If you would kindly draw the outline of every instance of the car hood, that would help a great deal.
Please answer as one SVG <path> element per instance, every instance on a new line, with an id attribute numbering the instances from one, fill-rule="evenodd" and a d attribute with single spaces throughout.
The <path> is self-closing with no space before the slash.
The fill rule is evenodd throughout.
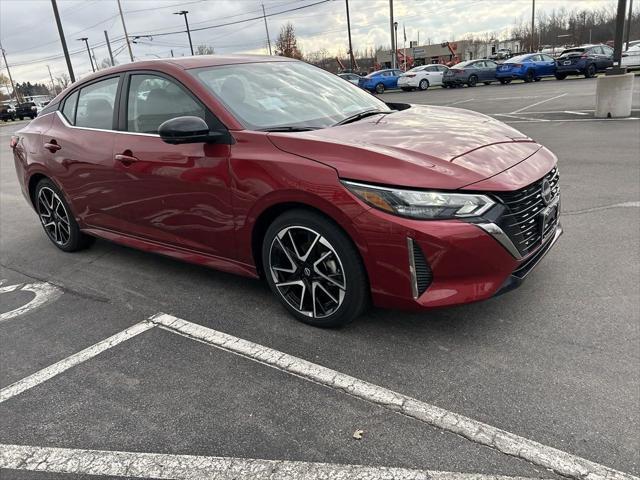
<path id="1" fill-rule="evenodd" d="M 534 154 L 541 146 L 522 133 L 488 116 L 467 110 L 447 107 L 412 106 L 405 110 L 373 116 L 351 124 L 306 132 L 288 133 L 270 133 L 269 138 L 276 147 L 284 151 L 320 162 L 336 169 L 340 178 L 381 184 L 423 188 L 455 189 L 484 180 L 512 167 Z"/>

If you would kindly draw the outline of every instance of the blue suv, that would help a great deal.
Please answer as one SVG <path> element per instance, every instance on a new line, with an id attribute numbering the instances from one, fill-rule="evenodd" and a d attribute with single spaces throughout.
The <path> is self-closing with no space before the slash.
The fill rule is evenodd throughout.
<path id="1" fill-rule="evenodd" d="M 587 78 L 591 78 L 595 76 L 597 72 L 601 72 L 613 66 L 613 49 L 606 45 L 588 45 L 567 49 L 563 51 L 556 61 L 556 71 L 555 75 L 558 80 L 563 80 L 569 75 L 583 75 Z"/>
<path id="2" fill-rule="evenodd" d="M 402 73 L 399 69 L 385 69 L 383 70 L 375 71 L 366 76 L 359 79 L 358 87 L 359 87 L 369 91 L 381 94 L 387 89 L 393 89 L 397 88 L 398 79 Z"/>
<path id="3" fill-rule="evenodd" d="M 543 77 L 550 76 L 554 76 L 556 72 L 556 65 L 555 61 L 552 57 L 545 54 L 526 54 L 508 59 L 497 68 L 496 73 L 496 78 L 503 84 L 507 84 L 516 79 L 521 79 L 528 83 L 534 81 L 538 81 Z"/>

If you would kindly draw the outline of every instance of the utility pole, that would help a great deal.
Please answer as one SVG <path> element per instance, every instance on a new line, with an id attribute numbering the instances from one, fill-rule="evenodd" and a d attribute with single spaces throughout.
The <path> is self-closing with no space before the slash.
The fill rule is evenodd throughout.
<path id="1" fill-rule="evenodd" d="M 390 30 L 391 40 L 392 62 L 392 68 L 396 69 L 396 50 L 394 30 L 394 23 L 393 4 L 393 0 L 389 0 L 390 18 Z"/>
<path id="2" fill-rule="evenodd" d="M 614 37 L 614 44 L 613 67 L 609 70 L 607 70 L 606 75 L 618 75 L 626 73 L 626 69 L 621 68 L 621 63 L 623 43 L 623 34 L 625 18 L 626 0 L 618 0 L 616 23 L 616 27 Z"/>
<path id="3" fill-rule="evenodd" d="M 266 34 L 269 52 L 269 55 L 272 55 L 272 51 L 268 27 L 264 5 L 265 4 L 262 4 L 263 16 L 265 27 Z"/>
<path id="4" fill-rule="evenodd" d="M 95 69 L 91 53 L 90 48 L 88 43 L 88 39 L 87 37 L 83 37 L 76 40 L 80 41 L 84 41 L 87 49 L 87 53 L 88 53 L 92 69 L 93 72 L 95 72 Z"/>
<path id="5" fill-rule="evenodd" d="M 53 97 L 57 96 L 56 95 L 56 92 L 54 80 L 49 66 L 48 64 L 47 67 L 51 82 L 52 86 Z"/>
<path id="6" fill-rule="evenodd" d="M 18 93 L 15 87 L 11 74 L 8 63 L 7 63 L 5 51 L 0 44 L 0 50 L 1 50 L 4 62 L 7 69 L 8 74 L 12 89 L 14 95 L 16 99 L 16 102 L 19 102 Z"/>
<path id="7" fill-rule="evenodd" d="M 183 10 L 178 12 L 174 12 L 174 14 L 184 16 L 188 37 L 190 48 L 191 54 L 193 57 L 194 53 L 190 31 L 188 22 L 187 15 L 189 12 L 185 10 Z"/>
<path id="8" fill-rule="evenodd" d="M 134 57 L 133 55 L 130 40 L 127 31 L 121 6 L 120 0 L 117 0 L 117 2 L 121 19 L 125 37 L 126 42 L 131 62 L 134 62 Z"/>
<path id="9" fill-rule="evenodd" d="M 114 58 L 113 55 L 108 34 L 106 30 L 104 30 L 104 34 L 109 55 L 110 59 L 110 62 L 112 67 L 115 66 Z"/>
<path id="10" fill-rule="evenodd" d="M 351 72 L 353 72 L 354 66 L 354 57 L 352 47 L 352 41 L 350 24 L 349 1 L 350 0 L 345 0 L 346 6 L 346 11 L 348 31 L 349 51 L 350 64 L 350 68 Z"/>
<path id="11" fill-rule="evenodd" d="M 535 0 L 532 0 L 532 7 L 531 28 L 531 53 L 535 52 Z"/>
<path id="12" fill-rule="evenodd" d="M 52 5 L 57 26 L 67 66 L 71 82 L 74 83 L 75 82 L 75 78 L 65 38 L 57 6 L 56 0 L 51 0 Z"/>
<path id="13" fill-rule="evenodd" d="M 631 26 L 631 22 L 633 10 L 633 0 L 629 0 L 629 5 L 627 22 L 626 31 L 626 39 L 625 37 L 626 48 L 628 51 L 629 45 L 630 34 Z"/>

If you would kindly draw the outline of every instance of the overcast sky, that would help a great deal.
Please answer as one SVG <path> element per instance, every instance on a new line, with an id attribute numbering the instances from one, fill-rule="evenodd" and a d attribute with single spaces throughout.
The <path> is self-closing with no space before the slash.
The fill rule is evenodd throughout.
<path id="1" fill-rule="evenodd" d="M 407 39 L 437 42 L 461 38 L 466 34 L 493 31 L 506 33 L 516 22 L 531 16 L 531 0 L 394 0 L 395 17 L 399 24 L 399 44 L 402 45 L 402 25 L 406 25 Z M 0 0 L 0 39 L 15 81 L 48 81 L 47 64 L 56 77 L 66 70 L 50 0 Z M 262 15 L 261 0 L 121 0 L 129 35 L 154 34 L 184 30 L 184 18 L 171 13 L 187 9 L 190 27 L 195 29 L 254 18 Z M 95 45 L 95 55 L 99 62 L 108 57 L 103 31 L 108 30 L 117 62 L 124 63 L 128 61 L 116 0 L 58 0 L 58 6 L 76 77 L 80 78 L 91 71 L 88 56 L 79 37 L 88 37 L 90 45 Z M 332 0 L 267 18 L 271 40 L 275 39 L 281 26 L 289 20 L 294 24 L 301 49 L 306 53 L 324 48 L 333 54 L 347 51 L 345 0 Z M 192 32 L 194 46 L 204 44 L 214 47 L 217 53 L 267 53 L 265 27 L 261 17 L 250 21 Z M 349 0 L 354 50 L 389 44 L 389 0 Z M 135 59 L 169 56 L 172 48 L 176 56 L 189 54 L 188 39 L 184 33 L 140 39 L 133 47 Z M 614 5 L 612 0 L 536 0 L 538 11 L 547 11 L 562 7 L 568 9 L 597 8 Z M 321 0 L 263 0 L 267 15 L 314 4 Z"/>

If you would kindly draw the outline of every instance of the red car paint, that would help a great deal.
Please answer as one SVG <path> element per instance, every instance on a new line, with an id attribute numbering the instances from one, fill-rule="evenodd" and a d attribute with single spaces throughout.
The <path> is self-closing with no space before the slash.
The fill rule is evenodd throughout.
<path id="1" fill-rule="evenodd" d="M 388 115 L 376 115 L 351 124 L 307 132 L 269 133 L 248 130 L 186 69 L 221 64 L 287 60 L 276 57 L 196 57 L 173 60 L 137 62 L 103 71 L 80 82 L 133 70 L 159 71 L 181 82 L 228 128 L 236 142 L 232 145 L 191 144 L 169 145 L 156 136 L 130 134 L 126 132 L 71 128 L 57 111 L 38 117 L 18 133 L 20 139 L 13 152 L 21 189 L 31 204 L 32 179 L 45 175 L 61 187 L 80 227 L 87 233 L 136 248 L 251 277 L 260 275 L 257 254 L 264 219 L 291 206 L 302 205 L 319 211 L 334 220 L 352 239 L 361 254 L 367 272 L 374 304 L 385 307 L 424 308 L 466 303 L 492 297 L 526 259 L 516 259 L 497 240 L 473 223 L 457 220 L 425 221 L 402 218 L 371 208 L 348 191 L 339 180 L 344 179 L 392 186 L 439 190 L 514 191 L 538 181 L 556 165 L 556 158 L 551 152 L 516 130 L 485 115 L 454 108 L 416 106 Z M 417 300 L 412 295 L 407 253 L 408 236 L 423 249 L 433 273 L 433 282 Z M 50 103 L 55 106 L 66 94 L 66 90 Z M 62 148 L 48 150 L 44 144 L 56 144 Z M 116 155 L 124 155 L 125 161 L 115 159 Z"/>

